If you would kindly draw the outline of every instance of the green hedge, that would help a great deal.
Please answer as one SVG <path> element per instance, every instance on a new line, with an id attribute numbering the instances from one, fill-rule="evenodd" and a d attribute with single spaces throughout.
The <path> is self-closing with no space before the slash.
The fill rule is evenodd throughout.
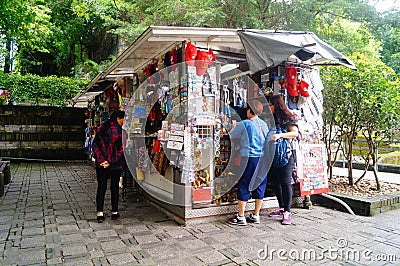
<path id="1" fill-rule="evenodd" d="M 25 103 L 36 105 L 44 105 L 42 104 L 53 106 L 65 107 L 70 99 L 72 99 L 79 91 L 83 89 L 88 82 L 87 80 L 77 80 L 72 78 L 51 76 L 45 77 L 29 74 L 25 75 L 13 74 L 5 74 L 0 72 L 0 89 L 6 90 L 10 91 L 9 98 L 10 99 L 18 104 Z"/>

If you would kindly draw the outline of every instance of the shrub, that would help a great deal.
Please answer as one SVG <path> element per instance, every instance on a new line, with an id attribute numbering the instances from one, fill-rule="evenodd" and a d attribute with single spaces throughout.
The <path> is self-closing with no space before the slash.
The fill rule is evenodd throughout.
<path id="1" fill-rule="evenodd" d="M 9 100 L 13 101 L 19 104 L 46 105 L 64 107 L 68 104 L 68 101 L 72 99 L 78 92 L 84 88 L 88 81 L 86 80 L 78 80 L 67 77 L 58 77 L 54 76 L 42 77 L 30 74 L 25 75 L 0 73 L 0 89 L 8 90 L 10 94 L 8 96 Z"/>

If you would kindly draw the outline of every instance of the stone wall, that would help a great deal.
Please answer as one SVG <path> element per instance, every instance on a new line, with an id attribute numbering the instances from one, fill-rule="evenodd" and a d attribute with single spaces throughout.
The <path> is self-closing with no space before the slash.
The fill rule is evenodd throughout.
<path id="1" fill-rule="evenodd" d="M 33 159 L 58 160 L 80 160 L 88 158 L 82 146 L 84 140 L 85 118 L 85 109 L 81 108 L 63 108 L 39 106 L 12 106 L 0 105 L 0 158 Z"/>

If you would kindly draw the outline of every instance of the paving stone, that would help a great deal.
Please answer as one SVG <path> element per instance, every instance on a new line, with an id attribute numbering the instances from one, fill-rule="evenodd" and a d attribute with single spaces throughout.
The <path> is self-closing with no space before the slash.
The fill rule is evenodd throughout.
<path id="1" fill-rule="evenodd" d="M 89 251 L 93 251 L 102 250 L 102 248 L 101 244 L 96 242 L 97 243 L 91 243 L 86 245 L 87 250 Z"/>
<path id="2" fill-rule="evenodd" d="M 45 230 L 44 228 L 46 235 L 47 233 L 58 232 L 57 227 L 57 225 L 55 224 L 46 224 L 45 226 Z"/>
<path id="3" fill-rule="evenodd" d="M 112 255 L 107 257 L 107 259 L 110 263 L 111 265 L 132 264 L 130 265 L 138 264 L 135 258 L 132 254 L 128 253 L 124 253 L 122 254 Z"/>
<path id="4" fill-rule="evenodd" d="M 86 254 L 87 250 L 86 246 L 78 245 L 66 245 L 61 248 L 63 256 L 65 257 L 68 256 L 73 256 L 78 255 L 78 257 Z"/>
<path id="5" fill-rule="evenodd" d="M 67 232 L 73 233 L 77 232 L 79 229 L 77 225 L 75 224 L 61 224 L 63 225 L 58 225 L 58 227 L 57 227 L 59 232 L 62 233 L 60 232 L 69 233 Z"/>
<path id="6" fill-rule="evenodd" d="M 92 266 L 92 260 L 85 257 L 78 257 L 80 258 L 74 257 L 64 257 L 64 261 L 66 265 L 77 266 Z"/>
<path id="7" fill-rule="evenodd" d="M 244 256 L 240 256 L 238 257 L 234 257 L 230 259 L 237 265 L 247 262 L 249 260 Z"/>
<path id="8" fill-rule="evenodd" d="M 157 265 L 155 261 L 153 259 L 149 258 L 145 258 L 143 259 L 137 260 L 138 264 L 141 265 Z"/>
<path id="9" fill-rule="evenodd" d="M 110 265 L 110 264 L 106 258 L 104 257 L 99 257 L 101 258 L 96 258 L 92 259 L 92 262 L 94 266 L 101 266 Z"/>
<path id="10" fill-rule="evenodd" d="M 240 253 L 235 250 L 231 248 L 226 248 L 218 250 L 218 251 L 226 257 L 230 259 L 237 258 L 235 257 L 239 257 L 241 256 Z"/>
<path id="11" fill-rule="evenodd" d="M 41 228 L 25 228 L 22 232 L 23 237 L 26 237 L 38 235 L 43 235 L 44 233 L 44 229 L 43 227 Z"/>
<path id="12" fill-rule="evenodd" d="M 135 246 L 139 244 L 135 238 L 129 238 L 127 239 L 122 239 L 123 243 L 128 246 L 132 246 L 135 245 Z"/>
<path id="13" fill-rule="evenodd" d="M 61 236 L 54 232 L 52 233 L 46 234 L 46 241 L 47 245 L 49 243 L 59 243 L 61 238 L 59 237 Z"/>
<path id="14" fill-rule="evenodd" d="M 77 224 L 79 229 L 81 230 L 85 229 L 89 229 L 90 227 L 89 223 L 86 221 L 78 221 Z"/>
<path id="15" fill-rule="evenodd" d="M 175 228 L 173 229 L 168 230 L 165 232 L 171 236 L 171 237 L 180 239 L 186 237 L 193 237 L 193 235 L 189 232 L 183 228 Z"/>
<path id="16" fill-rule="evenodd" d="M 60 234 L 60 238 L 63 243 L 68 242 L 83 242 L 85 238 L 81 234 L 77 233 L 79 234 L 70 234 L 68 235 Z"/>
<path id="17" fill-rule="evenodd" d="M 172 246 L 168 246 L 160 245 L 158 247 L 154 247 L 150 249 L 146 250 L 151 256 L 153 258 L 157 259 L 157 261 L 158 261 L 162 260 L 167 261 L 174 258 L 181 257 L 188 257 L 188 255 L 190 255 L 188 251 L 180 249 L 178 249 Z"/>
<path id="18" fill-rule="evenodd" d="M 21 265 L 42 265 L 44 264 L 46 259 L 44 250 L 39 249 L 35 249 L 35 250 L 19 252 L 19 260 Z"/>
<path id="19" fill-rule="evenodd" d="M 94 232 L 97 238 L 103 238 L 116 237 L 119 235 L 114 231 L 116 230 L 111 229 L 109 230 L 102 230 Z"/>
<path id="20" fill-rule="evenodd" d="M 63 265 L 62 260 L 62 259 L 60 256 L 59 258 L 47 259 L 46 261 L 46 265 L 59 266 L 57 265 L 61 266 Z"/>
<path id="21" fill-rule="evenodd" d="M 135 257 L 135 259 L 139 261 L 140 260 L 147 259 L 151 257 L 149 253 L 147 251 L 143 250 L 138 250 L 130 253 Z"/>
<path id="22" fill-rule="evenodd" d="M 182 266 L 203 266 L 206 264 L 195 256 L 182 257 L 184 256 L 180 257 L 174 257 L 167 260 L 156 260 L 157 264 L 156 265 L 175 266 L 177 265 Z"/>
<path id="23" fill-rule="evenodd" d="M 22 239 L 20 245 L 22 249 L 39 247 L 43 247 L 44 248 L 46 243 L 45 236 L 37 236 L 33 237 L 26 237 Z"/>
<path id="24" fill-rule="evenodd" d="M 160 239 L 153 235 L 146 235 L 144 236 L 135 236 L 135 238 L 139 245 L 145 244 L 154 243 L 160 242 Z"/>
<path id="25" fill-rule="evenodd" d="M 143 224 L 140 224 L 136 225 L 128 226 L 124 229 L 128 230 L 126 231 L 132 234 L 137 233 L 139 233 L 137 232 L 141 233 L 145 232 L 150 231 L 147 226 Z"/>
<path id="26" fill-rule="evenodd" d="M 194 253 L 196 257 L 202 261 L 207 264 L 220 263 L 224 261 L 225 261 L 226 264 L 227 258 L 227 257 L 215 250 L 207 250 L 206 252 L 202 253 Z M 230 261 L 229 259 L 228 261 Z"/>
<path id="27" fill-rule="evenodd" d="M 221 243 L 234 243 L 239 241 L 244 237 L 231 232 L 220 232 L 218 233 L 212 233 L 211 236 L 215 239 Z"/>
<path id="28" fill-rule="evenodd" d="M 119 250 L 117 251 L 125 250 L 127 246 L 125 245 L 123 241 L 119 240 L 117 240 L 113 241 L 101 242 L 101 244 L 100 244 L 103 250 L 109 251 L 110 250 Z"/>
<path id="29" fill-rule="evenodd" d="M 89 250 L 90 259 L 91 257 L 92 259 L 104 257 L 105 255 L 103 251 L 104 250 L 97 250 L 93 251 Z"/>

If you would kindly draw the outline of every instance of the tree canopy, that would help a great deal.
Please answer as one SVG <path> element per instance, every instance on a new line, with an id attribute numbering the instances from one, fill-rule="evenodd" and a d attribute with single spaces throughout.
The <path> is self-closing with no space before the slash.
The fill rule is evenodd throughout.
<path id="1" fill-rule="evenodd" d="M 78 77 L 92 77 L 114 59 L 118 50 L 122 50 L 134 41 L 148 26 L 155 25 L 193 26 L 239 28 L 278 29 L 293 30 L 310 30 L 348 56 L 355 51 L 369 53 L 368 56 L 378 58 L 398 72 L 400 68 L 399 64 L 399 11 L 382 16 L 364 0 L 296 0 L 288 1 L 266 0 L 161 0 L 47 0 L 17 0 L 11 1 L 1 0 L 0 33 L 4 44 L 8 44 L 2 51 L 7 62 L 10 40 L 14 39 L 18 46 L 15 61 L 16 71 L 22 73 L 35 73 L 43 76 L 52 75 Z"/>

